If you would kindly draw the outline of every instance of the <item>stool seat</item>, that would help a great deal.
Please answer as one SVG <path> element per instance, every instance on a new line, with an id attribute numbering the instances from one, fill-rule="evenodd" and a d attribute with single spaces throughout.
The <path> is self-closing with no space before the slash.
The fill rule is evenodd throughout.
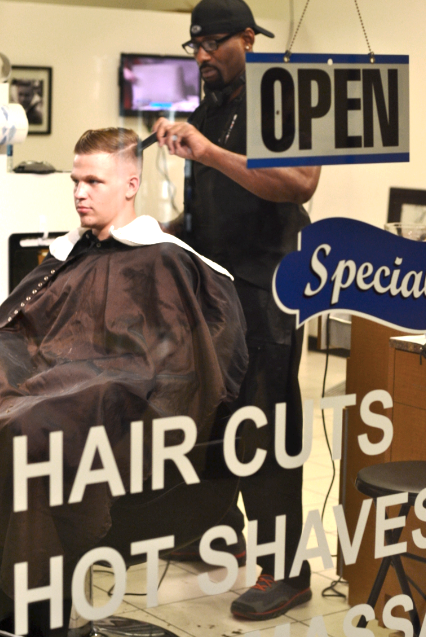
<path id="1" fill-rule="evenodd" d="M 357 490 L 364 494 L 373 498 L 397 493 L 408 492 L 409 503 L 413 506 L 416 498 L 419 492 L 426 487 L 426 461 L 396 461 L 362 468 L 358 473 L 355 484 Z"/>

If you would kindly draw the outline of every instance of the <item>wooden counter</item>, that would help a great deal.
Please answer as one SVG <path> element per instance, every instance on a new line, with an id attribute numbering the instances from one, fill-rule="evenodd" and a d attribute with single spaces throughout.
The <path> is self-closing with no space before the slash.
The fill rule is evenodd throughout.
<path id="1" fill-rule="evenodd" d="M 350 538 L 353 538 L 362 501 L 365 497 L 355 489 L 354 484 L 357 473 L 363 467 L 382 462 L 401 460 L 426 460 L 426 358 L 420 355 L 426 340 L 423 336 L 407 337 L 390 328 L 359 317 L 353 317 L 352 326 L 351 355 L 348 360 L 346 394 L 357 394 L 357 406 L 348 408 L 347 429 L 346 471 L 341 471 L 340 496 L 345 508 Z M 384 410 L 378 403 L 372 409 L 389 417 L 393 421 L 394 433 L 392 444 L 384 454 L 368 457 L 359 450 L 358 436 L 366 432 L 373 443 L 382 439 L 382 432 L 365 425 L 360 418 L 359 409 L 362 398 L 369 392 L 376 389 L 386 389 L 393 398 L 393 409 Z M 374 556 L 375 510 L 373 506 L 368 522 L 356 564 L 342 567 L 343 576 L 349 583 L 349 604 L 354 605 L 366 602 L 369 593 L 380 563 Z M 394 571 L 390 569 L 376 607 L 376 617 L 381 618 L 383 606 L 389 598 L 401 593 Z M 400 541 L 408 540 L 408 551 L 420 553 L 411 540 L 411 529 L 420 528 L 426 537 L 426 525 L 418 522 L 411 509 Z M 424 590 L 426 578 L 426 565 L 403 559 L 406 571 Z M 415 600 L 422 619 L 426 604 L 416 592 Z M 390 515 L 396 515 L 396 510 L 390 510 Z"/>

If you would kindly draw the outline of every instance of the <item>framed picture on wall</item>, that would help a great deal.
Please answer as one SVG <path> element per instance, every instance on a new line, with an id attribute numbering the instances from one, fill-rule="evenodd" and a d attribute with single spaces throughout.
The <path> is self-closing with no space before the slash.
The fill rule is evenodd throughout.
<path id="1" fill-rule="evenodd" d="M 9 80 L 10 86 L 10 102 L 21 104 L 26 112 L 29 123 L 29 134 L 39 134 L 46 135 L 51 133 L 51 111 L 52 89 L 52 67 L 15 66 L 13 66 Z"/>
<path id="2" fill-rule="evenodd" d="M 401 222 L 410 224 L 419 223 L 426 224 L 426 190 L 401 188 L 397 188 L 391 187 L 389 193 L 388 222 Z"/>

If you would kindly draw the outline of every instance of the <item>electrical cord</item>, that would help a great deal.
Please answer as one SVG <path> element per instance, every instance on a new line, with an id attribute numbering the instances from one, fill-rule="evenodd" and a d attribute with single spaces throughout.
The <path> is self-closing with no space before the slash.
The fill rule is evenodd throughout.
<path id="1" fill-rule="evenodd" d="M 332 452 L 326 427 L 325 413 L 323 408 L 321 411 L 322 421 L 323 428 L 326 442 L 332 465 L 332 469 L 333 473 L 331 482 L 325 498 L 321 515 L 321 521 L 323 521 L 324 516 L 326 507 L 330 493 L 334 483 L 336 472 L 335 463 L 332 457 Z M 326 326 L 326 357 L 321 397 L 324 398 L 325 396 L 326 382 L 328 370 L 330 352 L 329 343 L 329 325 L 330 315 L 327 315 Z"/>
<path id="2" fill-rule="evenodd" d="M 340 576 L 337 580 L 333 580 L 329 586 L 322 590 L 322 597 L 340 597 L 346 599 L 347 595 L 336 589 L 339 584 L 349 584 Z"/>
<path id="3" fill-rule="evenodd" d="M 336 475 L 335 463 L 332 456 L 332 452 L 326 427 L 325 412 L 323 408 L 321 411 L 323 428 L 326 442 L 332 465 L 332 477 L 324 502 L 321 515 L 321 521 L 323 521 L 327 503 Z M 328 313 L 326 323 L 326 357 L 322 389 L 322 398 L 325 397 L 327 375 L 330 355 L 330 345 L 329 347 L 330 336 L 329 332 L 330 328 L 330 315 Z M 337 580 L 333 580 L 331 584 L 322 591 L 322 597 L 341 597 L 346 600 L 346 595 L 336 589 L 336 586 L 340 584 L 348 584 L 341 576 Z"/>

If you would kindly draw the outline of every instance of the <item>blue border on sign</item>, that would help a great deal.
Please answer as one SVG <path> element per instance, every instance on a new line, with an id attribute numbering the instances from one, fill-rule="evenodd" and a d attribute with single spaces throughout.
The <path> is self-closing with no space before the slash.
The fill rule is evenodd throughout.
<path id="1" fill-rule="evenodd" d="M 370 59 L 370 55 L 344 54 L 318 54 L 292 53 L 288 63 L 327 63 L 330 59 L 335 63 L 371 64 Z M 247 63 L 284 63 L 284 53 L 246 53 L 246 59 Z M 409 55 L 375 55 L 375 63 L 380 64 L 409 64 Z"/>
<path id="2" fill-rule="evenodd" d="M 289 158 L 281 157 L 277 157 L 258 159 L 247 159 L 247 168 L 267 168 L 293 166 L 339 165 L 348 164 L 373 163 L 409 162 L 409 153 L 401 153 L 391 153 L 365 154 L 351 155 L 329 156 L 290 157 Z"/>

